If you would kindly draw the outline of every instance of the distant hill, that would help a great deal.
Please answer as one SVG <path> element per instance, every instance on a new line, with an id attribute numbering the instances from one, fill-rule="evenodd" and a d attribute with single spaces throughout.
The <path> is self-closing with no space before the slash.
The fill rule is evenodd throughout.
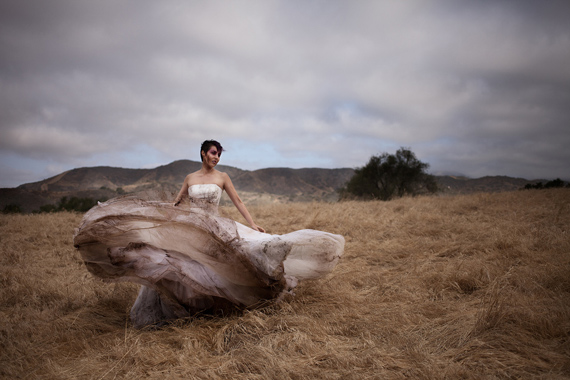
<path id="1" fill-rule="evenodd" d="M 467 194 L 479 192 L 493 192 L 512 191 L 522 189 L 526 184 L 539 182 L 541 180 L 534 180 L 530 181 L 522 178 L 515 178 L 504 176 L 488 176 L 475 179 L 471 179 L 466 177 L 456 176 L 437 176 L 436 178 L 442 192 L 456 194 Z"/>
<path id="2" fill-rule="evenodd" d="M 188 160 L 179 160 L 166 165 L 151 169 L 131 169 L 112 167 L 90 167 L 73 169 L 41 181 L 25 184 L 15 188 L 0 189 L 0 211 L 8 204 L 18 204 L 23 212 L 31 212 L 46 204 L 55 204 L 63 197 L 74 197 L 100 199 L 109 199 L 125 193 L 134 193 L 146 191 L 158 191 L 172 198 L 178 191 L 186 175 L 200 169 L 202 163 Z M 229 174 L 242 199 L 249 204 L 273 202 L 310 201 L 336 201 L 338 197 L 337 190 L 345 184 L 354 174 L 354 169 L 347 168 L 335 169 L 306 168 L 302 169 L 280 168 L 269 168 L 250 171 L 219 164 L 218 169 Z M 485 177 L 474 179 L 456 176 L 435 176 L 443 193 L 454 194 L 466 194 L 476 192 L 496 192 L 522 189 L 526 184 L 539 182 L 503 176 Z M 230 202 L 225 195 L 221 202 Z"/>
<path id="3" fill-rule="evenodd" d="M 0 189 L 0 211 L 8 204 L 17 204 L 25 212 L 31 212 L 46 204 L 55 204 L 63 197 L 87 197 L 95 199 L 108 199 L 126 193 L 136 193 L 146 191 L 159 191 L 172 196 L 178 192 L 186 175 L 200 169 L 201 162 L 186 160 L 179 160 L 166 165 L 151 169 L 131 169 L 112 167 L 90 167 L 73 169 L 44 180 L 32 183 L 24 184 L 16 188 Z M 337 189 L 344 185 L 354 173 L 354 169 L 330 169 L 310 168 L 306 169 L 272 168 L 249 171 L 218 164 L 217 169 L 227 173 L 231 178 L 242 199 L 249 203 L 272 202 L 307 201 L 318 200 L 333 201 L 337 200 Z M 228 202 L 227 197 L 223 197 L 222 202 Z"/>

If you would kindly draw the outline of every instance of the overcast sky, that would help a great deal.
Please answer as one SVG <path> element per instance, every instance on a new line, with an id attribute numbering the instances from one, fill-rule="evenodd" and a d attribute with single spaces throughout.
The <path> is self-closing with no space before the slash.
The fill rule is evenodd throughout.
<path id="1" fill-rule="evenodd" d="M 456 173 L 476 178 L 492 174 L 535 179 L 570 178 L 570 1 L 439 1 L 418 0 L 396 1 L 267 0 L 253 1 L 156 1 L 0 0 L 0 188 L 44 179 L 71 168 L 100 165 L 146 169 L 181 159 L 199 160 L 200 142 L 214 137 L 226 148 L 221 163 L 251 170 L 269 167 L 313 167 L 330 168 L 363 166 L 371 156 L 407 147 L 429 165 L 431 174 Z"/>

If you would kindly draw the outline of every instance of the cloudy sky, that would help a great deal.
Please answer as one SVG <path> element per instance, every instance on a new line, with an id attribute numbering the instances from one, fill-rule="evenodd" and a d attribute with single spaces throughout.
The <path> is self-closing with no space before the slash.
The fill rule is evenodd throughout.
<path id="1" fill-rule="evenodd" d="M 371 156 L 408 146 L 435 174 L 454 173 L 474 177 L 504 175 L 528 178 L 570 178 L 570 1 L 487 0 L 476 1 L 416 0 L 399 1 L 269 0 L 195 1 L 179 0 L 150 1 L 2 0 L 0 4 L 0 187 L 13 187 L 23 183 L 41 180 L 71 168 L 103 165 L 134 168 L 154 167 L 180 159 L 199 160 L 199 145 L 204 139 L 217 138 L 226 149 L 221 163 L 249 170 L 270 167 L 313 167 L 330 168 L 363 166 Z"/>

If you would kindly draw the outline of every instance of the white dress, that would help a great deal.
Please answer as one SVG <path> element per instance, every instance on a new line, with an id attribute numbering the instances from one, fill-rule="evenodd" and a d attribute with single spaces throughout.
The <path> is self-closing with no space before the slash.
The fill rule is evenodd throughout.
<path id="1" fill-rule="evenodd" d="M 273 235 L 259 232 L 218 214 L 218 206 L 223 190 L 215 184 L 192 185 L 189 189 L 190 204 L 175 207 L 170 203 L 144 200 L 132 197 L 118 198 L 99 204 L 86 213 L 74 236 L 74 245 L 80 252 L 88 270 L 95 275 L 107 281 L 130 281 L 143 285 L 129 315 L 136 328 L 172 319 L 187 317 L 201 311 L 226 310 L 230 307 L 253 307 L 268 300 L 279 299 L 293 289 L 299 280 L 322 277 L 332 271 L 343 252 L 345 240 L 342 236 L 315 230 L 301 230 L 282 235 Z"/>

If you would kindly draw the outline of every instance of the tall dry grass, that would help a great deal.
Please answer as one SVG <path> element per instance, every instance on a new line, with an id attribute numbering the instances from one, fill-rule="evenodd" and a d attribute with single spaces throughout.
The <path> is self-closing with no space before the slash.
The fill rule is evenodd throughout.
<path id="1" fill-rule="evenodd" d="M 408 198 L 387 202 L 364 202 L 292 204 L 250 207 L 257 222 L 273 233 L 283 233 L 302 228 L 313 228 L 341 234 L 346 238 L 345 254 L 333 274 L 326 278 L 300 284 L 293 299 L 254 310 L 239 311 L 224 317 L 200 315 L 157 330 L 133 330 L 128 320 L 128 311 L 136 295 L 136 286 L 128 284 L 105 284 L 90 276 L 72 245 L 72 234 L 82 215 L 66 213 L 48 215 L 0 216 L 1 283 L 0 374 L 5 378 L 70 379 L 159 378 L 232 379 L 408 379 L 505 379 L 570 379 L 570 190 L 564 189 L 464 196 Z M 224 207 L 225 214 L 240 220 L 238 212 Z"/>

